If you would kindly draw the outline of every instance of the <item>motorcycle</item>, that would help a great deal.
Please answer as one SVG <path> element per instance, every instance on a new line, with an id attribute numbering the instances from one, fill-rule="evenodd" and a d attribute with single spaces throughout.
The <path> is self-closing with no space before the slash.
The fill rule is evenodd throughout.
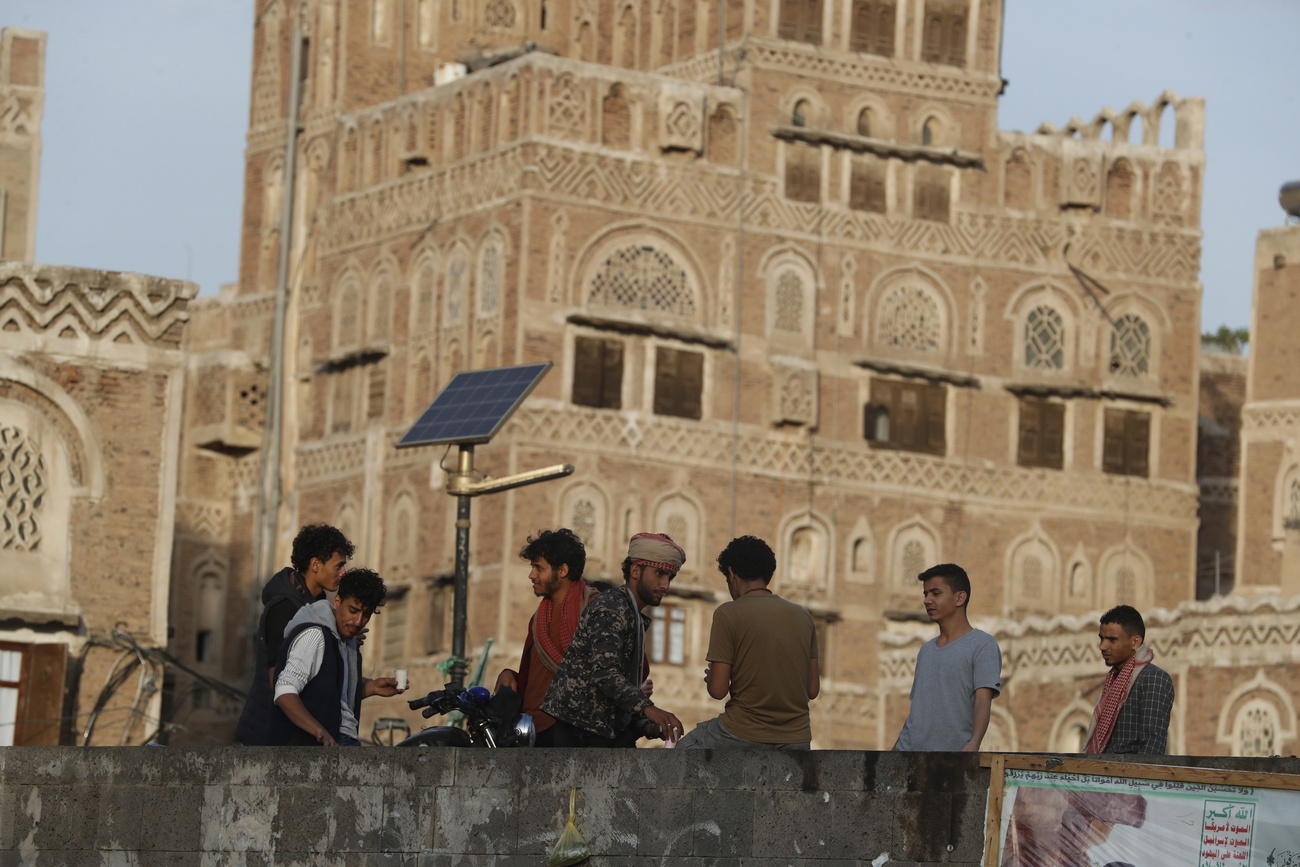
<path id="1" fill-rule="evenodd" d="M 450 725 L 431 726 L 398 742 L 398 747 L 420 747 L 449 746 L 495 748 L 512 747 L 531 747 L 535 745 L 536 733 L 531 715 L 520 713 L 521 697 L 508 687 L 501 687 L 494 696 L 486 687 L 477 686 L 461 690 L 448 685 L 443 689 L 429 692 L 426 696 L 408 701 L 411 710 L 422 710 L 422 716 L 427 719 L 437 715 L 459 712 L 464 718 L 466 728 Z"/>

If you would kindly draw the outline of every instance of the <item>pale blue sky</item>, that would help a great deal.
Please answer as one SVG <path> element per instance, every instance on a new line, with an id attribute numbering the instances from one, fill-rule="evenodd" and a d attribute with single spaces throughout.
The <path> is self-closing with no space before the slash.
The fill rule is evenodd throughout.
<path id="1" fill-rule="evenodd" d="M 205 294 L 236 278 L 242 199 L 242 159 L 247 118 L 252 2 L 244 0 L 0 0 L 0 24 L 48 30 L 47 89 L 37 253 L 40 262 L 139 271 L 197 281 Z M 1008 0 L 1002 73 L 1011 81 L 1000 108 L 1000 127 L 1031 131 L 1043 120 L 1062 125 L 1073 115 L 1088 119 L 1103 107 L 1122 109 L 1134 100 L 1151 101 L 1164 89 L 1207 98 L 1207 170 L 1203 214 L 1204 325 L 1247 325 L 1249 317 L 1254 239 L 1258 229 L 1283 223 L 1276 192 L 1284 180 L 1300 178 L 1300 86 L 1294 73 L 1300 1 L 1276 0 Z"/>

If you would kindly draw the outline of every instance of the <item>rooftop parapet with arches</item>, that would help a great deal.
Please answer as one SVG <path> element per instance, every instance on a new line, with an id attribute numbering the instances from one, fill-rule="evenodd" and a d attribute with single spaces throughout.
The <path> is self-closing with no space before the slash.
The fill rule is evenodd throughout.
<path id="1" fill-rule="evenodd" d="M 1172 91 L 1166 89 L 1151 103 L 1133 102 L 1120 112 L 1105 107 L 1089 121 L 1074 116 L 1061 128 L 1047 121 L 1037 128 L 1036 134 L 1093 140 L 1102 139 L 1108 126 L 1111 130 L 1111 142 L 1160 146 L 1161 128 L 1166 109 L 1171 109 L 1174 124 L 1173 145 L 1174 149 L 1204 150 L 1205 102 L 1201 97 L 1180 97 Z M 1140 118 L 1142 134 L 1141 141 L 1131 141 L 1133 121 Z"/>

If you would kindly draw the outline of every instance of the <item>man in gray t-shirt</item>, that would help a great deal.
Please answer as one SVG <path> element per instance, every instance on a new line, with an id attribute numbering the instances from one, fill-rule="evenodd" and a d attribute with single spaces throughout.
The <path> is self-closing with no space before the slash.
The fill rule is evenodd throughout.
<path id="1" fill-rule="evenodd" d="M 988 727 L 992 699 L 1000 693 L 1001 654 L 995 639 L 987 633 L 972 627 L 967 618 L 967 604 L 970 594 L 969 579 L 964 569 L 954 564 L 940 564 L 917 575 L 923 583 L 924 602 L 928 617 L 940 627 L 940 635 L 925 643 L 918 654 L 912 690 L 909 715 L 894 746 L 896 750 L 953 751 L 977 751 Z"/>

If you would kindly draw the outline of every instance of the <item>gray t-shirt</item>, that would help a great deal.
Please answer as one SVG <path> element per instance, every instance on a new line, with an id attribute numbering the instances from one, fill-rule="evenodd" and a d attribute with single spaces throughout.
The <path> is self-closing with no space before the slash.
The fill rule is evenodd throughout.
<path id="1" fill-rule="evenodd" d="M 940 648 L 937 637 L 925 643 L 919 651 L 911 694 L 911 705 L 909 715 L 895 746 L 896 750 L 959 751 L 970 740 L 973 727 L 973 700 L 976 689 L 987 687 L 993 690 L 996 697 L 1000 692 L 1001 655 L 996 640 L 989 634 L 978 629 L 972 630 Z"/>

